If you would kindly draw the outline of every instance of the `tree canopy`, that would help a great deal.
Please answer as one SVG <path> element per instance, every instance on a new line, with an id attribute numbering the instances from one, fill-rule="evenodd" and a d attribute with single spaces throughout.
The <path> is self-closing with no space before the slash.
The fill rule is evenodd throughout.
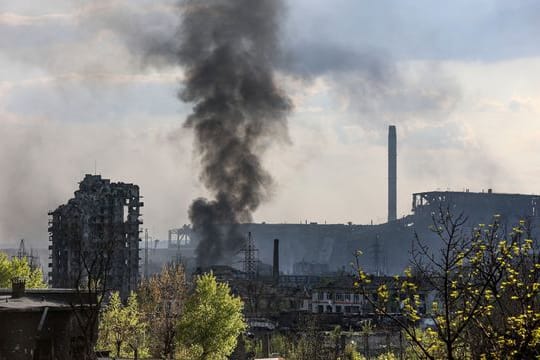
<path id="1" fill-rule="evenodd" d="M 148 344 L 152 355 L 158 358 L 171 359 L 175 357 L 176 352 L 177 328 L 180 317 L 182 316 L 184 304 L 187 297 L 187 288 L 184 269 L 182 265 L 178 264 L 169 264 L 164 267 L 161 272 L 143 281 L 138 291 L 140 302 L 140 307 L 145 321 L 148 325 Z"/>
<path id="2" fill-rule="evenodd" d="M 113 292 L 108 304 L 101 315 L 101 320 L 99 326 L 98 348 L 113 351 L 117 357 L 126 356 L 133 354 L 137 359 L 142 353 L 146 354 L 145 341 L 146 324 L 141 319 L 137 297 L 136 293 L 131 293 L 127 301 L 127 305 L 123 305 L 118 292 Z"/>
<path id="3" fill-rule="evenodd" d="M 189 349 L 195 359 L 204 360 L 219 360 L 226 359 L 233 351 L 236 345 L 238 336 L 247 327 L 242 313 L 243 305 L 241 299 L 231 294 L 228 284 L 217 282 L 215 277 L 212 273 L 199 276 L 196 280 L 196 285 L 193 293 L 188 300 L 185 306 L 183 315 L 178 325 L 178 338 L 181 344 Z"/>
<path id="4" fill-rule="evenodd" d="M 25 284 L 26 288 L 46 288 L 47 286 L 43 280 L 42 270 L 39 268 L 32 268 L 26 258 L 21 258 L 14 257 L 10 259 L 8 255 L 0 251 L 0 288 L 7 288 L 11 287 L 11 280 L 15 278 L 23 278 L 26 282 Z"/>

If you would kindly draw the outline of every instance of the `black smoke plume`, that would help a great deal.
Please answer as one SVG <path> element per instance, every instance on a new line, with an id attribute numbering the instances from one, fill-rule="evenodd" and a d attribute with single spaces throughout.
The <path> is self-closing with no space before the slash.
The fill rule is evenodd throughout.
<path id="1" fill-rule="evenodd" d="M 185 84 L 179 95 L 182 101 L 194 104 L 193 113 L 186 119 L 185 126 L 193 129 L 195 133 L 195 145 L 202 164 L 201 181 L 216 199 L 210 200 L 199 198 L 194 201 L 189 210 L 189 215 L 195 230 L 201 238 L 197 251 L 198 265 L 203 267 L 224 262 L 241 249 L 245 235 L 238 232 L 237 224 L 251 221 L 253 213 L 268 196 L 272 183 L 272 177 L 262 166 L 260 157 L 265 148 L 273 141 L 287 139 L 287 115 L 291 107 L 290 99 L 277 87 L 274 77 L 274 67 L 279 57 L 278 33 L 284 10 L 282 0 L 186 0 L 182 8 L 183 18 L 180 33 L 179 59 L 186 72 Z"/>

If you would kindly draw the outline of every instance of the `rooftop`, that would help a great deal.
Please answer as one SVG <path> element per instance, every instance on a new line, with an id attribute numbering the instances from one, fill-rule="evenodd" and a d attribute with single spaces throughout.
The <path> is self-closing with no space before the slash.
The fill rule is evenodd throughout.
<path id="1" fill-rule="evenodd" d="M 69 309 L 72 303 L 76 303 L 80 304 L 83 298 L 85 303 L 89 300 L 86 292 L 73 289 L 58 289 L 54 288 L 50 289 L 26 289 L 21 297 L 12 297 L 12 289 L 8 288 L 0 288 L 0 312 L 27 311 L 40 311 L 46 307 L 56 310 Z M 96 294 L 89 294 L 93 297 Z M 84 294 L 84 298 L 80 296 Z"/>
<path id="2" fill-rule="evenodd" d="M 0 312 L 5 311 L 40 311 L 45 307 L 61 309 L 62 308 L 70 308 L 69 304 L 65 302 L 57 301 L 46 300 L 44 297 L 40 298 L 30 297 L 13 298 L 10 296 L 4 295 L 0 297 Z"/>

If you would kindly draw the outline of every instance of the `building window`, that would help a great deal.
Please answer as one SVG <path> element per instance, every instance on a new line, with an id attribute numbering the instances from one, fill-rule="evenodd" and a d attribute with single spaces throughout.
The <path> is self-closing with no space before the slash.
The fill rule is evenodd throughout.
<path id="1" fill-rule="evenodd" d="M 332 312 L 332 307 L 331 305 L 327 305 L 326 308 L 326 312 L 328 313 L 332 313 L 333 311 Z"/>
<path id="2" fill-rule="evenodd" d="M 319 300 L 323 300 L 324 298 L 324 292 L 318 292 L 317 295 L 317 299 Z"/>
<path id="3" fill-rule="evenodd" d="M 341 313 L 342 311 L 342 307 L 338 305 L 336 307 L 336 313 Z"/>
<path id="4" fill-rule="evenodd" d="M 322 313 L 324 312 L 324 308 L 323 305 L 318 305 L 317 311 L 318 313 Z"/>
<path id="5" fill-rule="evenodd" d="M 344 307 L 345 313 L 351 313 L 351 306 L 346 306 Z"/>
<path id="6" fill-rule="evenodd" d="M 327 292 L 326 295 L 326 299 L 329 300 L 333 300 L 333 293 L 331 292 Z"/>
<path id="7" fill-rule="evenodd" d="M 344 295 L 344 299 L 349 302 L 350 302 L 351 298 L 351 294 L 347 293 L 345 294 Z"/>
<path id="8" fill-rule="evenodd" d="M 358 306 L 353 306 L 351 310 L 353 314 L 354 313 L 360 313 L 360 307 Z"/>
<path id="9" fill-rule="evenodd" d="M 343 301 L 344 299 L 344 294 L 342 293 L 336 293 L 336 301 Z"/>
<path id="10" fill-rule="evenodd" d="M 354 303 L 360 303 L 360 295 L 358 294 L 354 294 Z"/>

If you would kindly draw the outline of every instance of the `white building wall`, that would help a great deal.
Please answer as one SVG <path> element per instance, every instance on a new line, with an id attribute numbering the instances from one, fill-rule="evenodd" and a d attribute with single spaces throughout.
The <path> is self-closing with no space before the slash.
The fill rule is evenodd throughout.
<path id="1" fill-rule="evenodd" d="M 362 313 L 362 310 L 365 304 L 365 300 L 362 295 L 344 291 L 339 291 L 333 292 L 321 290 L 314 290 L 312 294 L 311 303 L 311 308 L 313 313 L 334 313 L 355 314 Z"/>

